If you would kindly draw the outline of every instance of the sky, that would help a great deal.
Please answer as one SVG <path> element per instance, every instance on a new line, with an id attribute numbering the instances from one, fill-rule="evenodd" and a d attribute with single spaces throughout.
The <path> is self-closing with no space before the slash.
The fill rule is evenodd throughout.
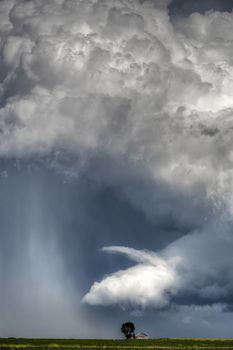
<path id="1" fill-rule="evenodd" d="M 233 313 L 233 276 L 232 267 L 233 231 L 233 117 L 233 24 L 232 1 L 133 0 L 0 0 L 0 302 L 0 337 L 39 337 L 121 338 L 120 326 L 125 321 L 135 322 L 136 332 L 142 331 L 153 337 L 232 337 Z"/>

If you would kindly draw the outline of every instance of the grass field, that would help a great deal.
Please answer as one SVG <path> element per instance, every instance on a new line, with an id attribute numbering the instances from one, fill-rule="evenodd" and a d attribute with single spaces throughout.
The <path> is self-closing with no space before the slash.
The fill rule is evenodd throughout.
<path id="1" fill-rule="evenodd" d="M 5 350 L 24 349 L 47 350 L 51 349 L 74 350 L 76 349 L 81 350 L 114 350 L 112 349 L 127 350 L 135 349 L 144 350 L 142 349 L 149 350 L 155 349 L 156 350 L 162 349 L 171 350 L 200 349 L 217 350 L 215 349 L 233 350 L 233 339 L 170 339 L 166 338 L 142 340 L 94 340 L 72 339 L 36 339 L 16 338 L 12 339 L 8 338 L 0 338 L 0 349 Z"/>

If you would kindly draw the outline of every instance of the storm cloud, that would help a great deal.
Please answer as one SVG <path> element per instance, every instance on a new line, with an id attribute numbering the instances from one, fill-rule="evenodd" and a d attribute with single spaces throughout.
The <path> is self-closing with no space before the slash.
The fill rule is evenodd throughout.
<path id="1" fill-rule="evenodd" d="M 3 166 L 1 174 L 2 190 L 5 196 L 11 194 L 12 183 L 19 182 L 26 190 L 28 177 L 32 182 L 25 211 L 14 218 L 16 225 L 23 222 L 23 227 L 17 237 L 12 237 L 15 252 L 12 257 L 12 268 L 7 276 L 1 275 L 7 291 L 18 289 L 23 292 L 27 280 L 32 288 L 31 304 L 45 305 L 44 300 L 54 300 L 50 312 L 54 321 L 58 314 L 65 314 L 73 326 L 66 334 L 74 334 L 75 327 L 79 327 L 79 334 L 89 334 L 85 327 L 75 320 L 75 308 L 89 323 L 94 312 L 86 305 L 119 306 L 119 314 L 123 310 L 146 312 L 151 309 L 165 312 L 193 307 L 227 311 L 232 309 L 232 263 L 233 175 L 232 160 L 233 102 L 232 98 L 233 80 L 233 12 L 218 12 L 216 0 L 211 12 L 201 7 L 199 12 L 180 10 L 179 2 L 120 0 L 68 0 L 34 1 L 4 0 L 0 2 L 0 97 L 0 154 Z M 20 274 L 32 277 L 16 279 L 15 265 L 20 266 Z M 21 307 L 26 309 L 27 300 L 20 296 Z M 134 263 L 115 257 L 116 253 Z M 5 245 L 9 241 L 2 233 L 2 240 Z M 40 281 L 46 288 L 38 288 Z M 2 263 L 7 259 L 2 253 Z M 106 266 L 107 259 L 113 265 Z M 30 221 L 25 220 L 30 212 Z M 90 334 L 99 334 L 97 329 Z M 53 327 L 64 327 L 62 323 Z M 49 192 L 53 199 L 48 201 Z M 6 223 L 3 232 L 10 224 Z"/>

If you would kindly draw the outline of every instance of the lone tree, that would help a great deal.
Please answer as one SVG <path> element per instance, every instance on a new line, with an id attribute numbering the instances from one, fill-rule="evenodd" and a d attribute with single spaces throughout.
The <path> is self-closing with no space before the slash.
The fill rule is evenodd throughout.
<path id="1" fill-rule="evenodd" d="M 135 327 L 133 323 L 131 322 L 125 322 L 127 323 L 123 323 L 121 327 L 121 331 L 123 332 L 127 340 L 128 339 L 135 338 L 135 332 L 134 334 L 135 328 Z"/>

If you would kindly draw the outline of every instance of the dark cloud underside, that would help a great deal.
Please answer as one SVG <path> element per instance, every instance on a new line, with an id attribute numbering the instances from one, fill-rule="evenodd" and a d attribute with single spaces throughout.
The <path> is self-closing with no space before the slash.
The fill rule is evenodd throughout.
<path id="1" fill-rule="evenodd" d="M 169 7 L 170 15 L 173 16 L 187 16 L 195 12 L 202 13 L 213 10 L 214 11 L 219 11 L 224 12 L 226 11 L 231 12 L 233 7 L 232 1 L 230 0 L 209 0 L 201 1 L 185 0 L 187 1 L 181 0 L 173 0 L 170 5 Z"/>

